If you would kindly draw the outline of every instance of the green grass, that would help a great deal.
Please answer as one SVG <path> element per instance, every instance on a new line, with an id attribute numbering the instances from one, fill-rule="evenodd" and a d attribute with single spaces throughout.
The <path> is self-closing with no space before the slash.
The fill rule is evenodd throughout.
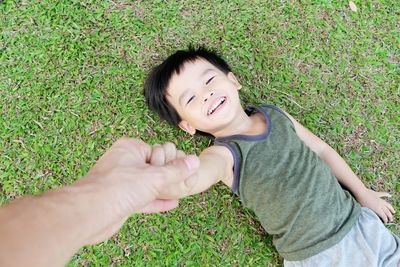
<path id="1" fill-rule="evenodd" d="M 242 94 L 243 103 L 272 103 L 282 107 L 337 150 L 366 184 L 374 189 L 390 192 L 397 211 L 396 222 L 388 227 L 400 234 L 399 168 L 400 134 L 399 112 L 400 108 L 400 7 L 396 0 L 356 1 L 358 13 L 351 12 L 346 1 L 196 1 L 115 1 L 83 1 L 0 1 L 0 142 L 0 203 L 5 203 L 24 194 L 35 194 L 70 183 L 82 176 L 113 141 L 124 135 L 141 138 L 150 143 L 162 143 L 171 140 L 187 152 L 199 152 L 209 144 L 209 140 L 190 137 L 162 122 L 146 108 L 142 94 L 143 80 L 150 67 L 172 52 L 189 44 L 204 44 L 221 52 L 231 65 L 244 87 Z M 221 185 L 202 194 L 182 200 L 179 210 L 159 215 L 133 215 L 114 238 L 99 245 L 82 248 L 71 260 L 70 266 L 185 265 L 190 266 L 209 265 L 228 266 L 232 265 L 279 266 L 282 262 L 271 244 L 271 238 L 265 234 L 252 213 L 241 207 L 240 201 Z"/>

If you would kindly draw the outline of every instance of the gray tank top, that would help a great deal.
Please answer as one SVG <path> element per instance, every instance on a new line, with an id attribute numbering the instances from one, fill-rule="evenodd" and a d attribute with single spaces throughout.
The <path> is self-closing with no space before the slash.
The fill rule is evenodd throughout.
<path id="1" fill-rule="evenodd" d="M 346 234 L 356 221 L 360 213 L 360 206 L 347 190 L 342 189 L 336 178 L 324 161 L 298 138 L 294 126 L 288 117 L 277 107 L 270 105 L 247 108 L 248 114 L 259 112 L 264 115 L 268 127 L 263 134 L 253 136 L 239 135 L 217 138 L 214 145 L 224 145 L 232 152 L 234 159 L 234 181 L 231 189 L 238 194 L 243 204 L 254 211 L 266 231 L 273 236 L 273 241 L 279 253 L 287 260 L 302 260 L 312 256 L 338 243 Z"/>

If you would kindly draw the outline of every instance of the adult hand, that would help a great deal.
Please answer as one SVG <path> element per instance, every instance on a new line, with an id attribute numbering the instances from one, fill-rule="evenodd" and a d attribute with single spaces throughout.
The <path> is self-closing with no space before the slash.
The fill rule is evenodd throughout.
<path id="1" fill-rule="evenodd" d="M 173 143 L 168 142 L 162 145 L 156 144 L 152 147 L 152 151 L 151 155 L 150 160 L 151 165 L 156 166 L 163 166 L 172 162 L 177 159 L 184 158 L 185 154 L 182 150 L 177 150 Z M 180 183 L 170 184 L 165 185 L 159 193 L 159 196 L 164 199 L 179 198 L 189 195 L 190 191 L 195 184 L 198 177 L 197 173 L 184 181 Z"/>
<path id="2" fill-rule="evenodd" d="M 64 187 L 33 197 L 24 197 L 7 205 L 0 207 L 0 266 L 62 266 L 83 245 L 96 243 L 106 239 L 116 232 L 128 216 L 135 212 L 152 212 L 169 210 L 177 205 L 177 200 L 158 200 L 161 189 L 174 184 L 191 183 L 186 179 L 198 170 L 199 160 L 196 156 L 184 156 L 161 166 L 151 166 L 152 147 L 139 140 L 124 138 L 115 143 L 98 161 L 86 176 L 72 185 Z"/>
<path id="3" fill-rule="evenodd" d="M 187 156 L 181 151 L 177 150 L 174 144 L 170 143 L 163 145 L 156 145 L 152 147 L 142 141 L 134 139 L 123 138 L 117 141 L 98 161 L 94 167 L 90 170 L 86 176 L 74 185 L 81 186 L 88 184 L 95 187 L 94 190 L 102 194 L 108 203 L 104 203 L 108 206 L 104 211 L 104 218 L 110 219 L 109 226 L 92 237 L 89 243 L 93 244 L 107 239 L 120 228 L 128 216 L 135 212 L 144 212 L 148 213 L 155 212 L 166 211 L 176 207 L 179 200 L 163 200 L 158 198 L 162 189 L 167 187 L 174 188 L 180 188 L 182 184 L 191 184 L 190 177 L 197 169 L 199 165 L 199 160 L 197 156 Z"/>

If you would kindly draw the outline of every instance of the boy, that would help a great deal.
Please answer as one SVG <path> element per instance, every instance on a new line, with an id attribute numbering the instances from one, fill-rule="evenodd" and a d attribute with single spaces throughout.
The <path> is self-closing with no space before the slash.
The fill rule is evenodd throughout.
<path id="1" fill-rule="evenodd" d="M 145 83 L 145 95 L 148 105 L 163 118 L 192 135 L 198 131 L 210 134 L 215 137 L 214 145 L 204 150 L 200 156 L 201 163 L 196 184 L 186 191 L 187 195 L 202 192 L 220 180 L 238 194 L 243 204 L 254 211 L 266 231 L 273 236 L 274 245 L 285 260 L 285 266 L 397 266 L 400 260 L 400 239 L 385 228 L 379 217 L 386 223 L 393 220 L 394 208 L 381 197 L 390 195 L 367 189 L 344 161 L 332 148 L 310 132 L 287 113 L 271 105 L 265 105 L 243 109 L 240 103 L 238 92 L 242 87 L 225 61 L 216 54 L 203 48 L 196 49 L 190 48 L 185 51 L 178 51 L 152 70 Z M 182 188 L 166 188 L 162 193 L 165 198 L 179 198 Z M 349 190 L 352 194 L 342 188 L 341 185 Z"/>

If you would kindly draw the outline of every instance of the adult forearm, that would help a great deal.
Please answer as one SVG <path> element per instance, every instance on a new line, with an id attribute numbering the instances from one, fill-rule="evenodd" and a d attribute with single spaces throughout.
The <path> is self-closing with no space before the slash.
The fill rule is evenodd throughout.
<path id="1" fill-rule="evenodd" d="M 45 193 L 40 196 L 22 198 L 7 205 L 0 207 L 0 266 L 63 266 L 74 253 L 82 246 L 88 244 L 94 244 L 108 239 L 120 228 L 128 216 L 136 212 L 158 212 L 170 210 L 177 206 L 177 200 L 164 201 L 159 198 L 160 190 L 169 186 L 178 187 L 186 183 L 190 176 L 198 170 L 199 160 L 196 156 L 184 156 L 176 159 L 172 158 L 169 163 L 156 166 L 148 164 L 151 153 L 151 146 L 137 139 L 122 138 L 115 143 L 98 161 L 85 177 L 78 180 L 75 184 Z"/>
<path id="2" fill-rule="evenodd" d="M 88 243 L 96 228 L 102 227 L 97 221 L 101 221 L 99 215 L 98 205 L 92 205 L 98 200 L 94 189 L 87 185 L 83 186 L 76 186 L 71 186 L 49 192 L 37 197 L 25 197 L 11 204 L 0 208 L 0 255 L 0 266 L 63 266 L 74 253 L 82 246 Z M 7 240 L 3 243 L 1 240 Z"/>
<path id="3" fill-rule="evenodd" d="M 320 155 L 321 158 L 330 166 L 332 170 L 339 182 L 352 192 L 357 199 L 359 195 L 365 193 L 366 188 L 362 182 L 352 170 L 345 161 L 334 149 L 329 146 L 328 145 Z"/>

